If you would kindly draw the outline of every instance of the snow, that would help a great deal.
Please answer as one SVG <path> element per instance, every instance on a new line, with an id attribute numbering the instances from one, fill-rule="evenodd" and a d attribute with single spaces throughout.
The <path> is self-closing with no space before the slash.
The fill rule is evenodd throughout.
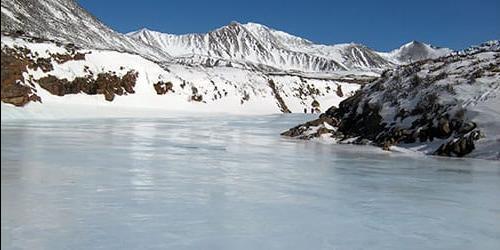
<path id="1" fill-rule="evenodd" d="M 315 44 L 305 39 L 255 23 L 240 24 L 235 22 L 204 34 L 188 34 L 180 35 L 166 34 L 146 29 L 142 29 L 138 31 L 127 33 L 128 36 L 158 48 L 178 58 L 184 58 L 199 59 L 199 61 L 190 61 L 196 64 L 203 64 L 207 57 L 214 60 L 223 59 L 238 64 L 251 64 L 256 65 L 261 64 L 281 70 L 296 70 L 306 72 L 331 72 L 349 70 L 362 70 L 366 72 L 379 72 L 392 64 L 364 46 L 355 44 L 343 44 L 328 46 Z M 371 58 L 377 64 L 371 65 L 367 57 Z M 352 53 L 359 53 L 361 57 L 349 55 Z"/>
<path id="2" fill-rule="evenodd" d="M 490 65 L 498 65 L 498 52 L 488 51 L 477 54 L 470 54 L 461 60 L 453 60 L 449 59 L 447 63 L 434 63 L 424 64 L 418 68 L 417 75 L 423 79 L 430 76 L 437 76 L 445 72 L 448 76 L 428 86 L 419 88 L 415 91 L 411 86 L 411 76 L 395 81 L 388 81 L 384 83 L 385 90 L 372 93 L 367 98 L 373 103 L 383 103 L 380 113 L 386 123 L 396 122 L 394 126 L 402 128 L 411 128 L 412 122 L 421 116 L 411 116 L 401 120 L 394 120 L 397 111 L 403 109 L 409 111 L 413 110 L 420 101 L 429 93 L 437 94 L 438 102 L 442 105 L 453 105 L 446 111 L 451 117 L 463 107 L 467 110 L 467 118 L 475 122 L 485 137 L 476 142 L 476 149 L 466 157 L 500 160 L 500 132 L 499 128 L 500 118 L 500 92 L 499 73 L 494 71 L 482 74 L 471 83 L 469 75 L 477 70 L 486 68 Z M 436 139 L 432 142 L 403 144 L 392 148 L 397 151 L 407 150 L 429 154 L 433 153 L 442 144 L 451 139 L 442 140 Z M 450 84 L 453 89 L 452 93 L 442 88 Z M 389 95 L 397 98 L 396 103 L 387 99 Z M 401 92 L 408 94 L 404 99 L 400 97 Z M 395 93 L 399 96 L 394 96 L 388 93 Z M 437 119 L 433 122 L 437 124 Z M 429 70 L 433 68 L 438 70 Z"/>
<path id="3" fill-rule="evenodd" d="M 67 95 L 62 97 L 51 95 L 36 83 L 37 95 L 41 97 L 43 104 L 31 103 L 19 110 L 25 110 L 25 118 L 34 117 L 39 117 L 51 112 L 40 112 L 42 108 L 53 109 L 55 114 L 60 112 L 55 106 L 46 104 L 59 104 L 68 110 L 77 106 L 75 113 L 80 113 L 80 106 L 89 105 L 89 110 L 95 113 L 95 107 L 110 107 L 114 109 L 135 108 L 153 109 L 159 112 L 173 112 L 188 111 L 243 114 L 269 114 L 281 112 L 272 90 L 268 85 L 268 80 L 273 80 L 283 100 L 292 112 L 303 112 L 304 108 L 310 113 L 312 101 L 317 100 L 320 104 L 320 110 L 325 110 L 333 105 L 337 105 L 359 88 L 359 85 L 342 82 L 338 79 L 346 76 L 330 77 L 323 74 L 271 75 L 239 68 L 227 67 L 216 67 L 188 66 L 176 64 L 165 64 L 163 67 L 138 55 L 106 50 L 81 50 L 80 53 L 86 53 L 86 60 L 72 60 L 61 64 L 53 63 L 54 69 L 49 72 L 44 72 L 40 69 L 36 70 L 29 69 L 24 78 L 29 79 L 30 74 L 35 79 L 50 75 L 69 80 L 87 75 L 85 67 L 96 77 L 98 73 L 115 72 L 118 76 L 122 76 L 131 70 L 138 72 L 138 78 L 134 89 L 136 93 L 123 96 L 116 96 L 113 102 L 107 102 L 102 95 L 91 96 L 83 94 L 73 95 Z M 33 43 L 20 39 L 14 39 L 10 37 L 2 37 L 2 46 L 12 47 L 17 46 L 26 47 L 43 57 L 48 57 L 50 53 L 68 53 L 65 49 L 49 42 L 43 43 Z M 170 92 L 165 95 L 157 95 L 153 87 L 158 81 L 171 82 L 175 93 Z M 2 104 L 2 118 L 7 119 L 24 116 L 15 108 L 8 108 L 8 104 Z M 191 87 L 195 87 L 203 97 L 203 102 L 198 103 L 190 100 L 192 93 Z M 341 86 L 344 96 L 340 97 L 336 95 L 337 86 Z M 308 93 L 309 88 L 319 91 L 317 93 Z M 241 103 L 245 94 L 250 98 Z M 306 94 L 301 96 L 299 89 L 303 89 Z M 352 75 L 357 72 L 347 72 Z"/>
<path id="4" fill-rule="evenodd" d="M 415 41 L 413 41 L 403 45 L 399 48 L 389 52 L 378 52 L 378 54 L 390 61 L 396 64 L 404 64 L 414 62 L 421 59 L 432 59 L 444 56 L 451 54 L 453 50 L 446 48 L 437 48 L 432 46 L 428 44 Z"/>
<path id="5" fill-rule="evenodd" d="M 19 23 L 21 23 L 21 21 L 17 18 L 15 17 L 14 13 L 13 13 L 9 10 L 5 8 L 2 5 L 1 9 L 1 13 L 2 13 L 6 15 L 12 19 L 13 20 Z"/>
<path id="6" fill-rule="evenodd" d="M 365 113 L 365 107 L 371 107 L 370 112 L 376 111 L 381 118 L 380 124 L 385 128 L 375 135 L 368 134 L 361 138 L 368 142 L 368 138 L 376 138 L 377 145 L 385 141 L 398 140 L 397 146 L 391 147 L 391 151 L 404 152 L 414 152 L 418 154 L 433 154 L 442 145 L 452 141 L 456 141 L 459 136 L 466 136 L 466 131 L 456 129 L 445 135 L 446 139 L 438 139 L 433 136 L 432 141 L 419 142 L 420 135 L 427 136 L 426 129 L 439 127 L 439 121 L 453 123 L 458 120 L 464 122 L 464 129 L 474 129 L 474 123 L 483 137 L 475 142 L 476 148 L 467 157 L 473 157 L 496 160 L 500 160 L 500 125 L 500 88 L 498 67 L 500 60 L 497 43 L 490 42 L 464 54 L 452 55 L 432 60 L 427 60 L 404 66 L 400 66 L 383 74 L 380 78 L 363 86 L 359 92 L 359 102 L 354 102 L 356 106 L 346 109 L 348 113 L 339 113 L 334 118 L 357 124 L 361 124 L 362 118 L 354 116 Z M 295 137 L 305 138 L 315 133 L 320 127 L 302 127 L 303 132 Z M 328 134 L 319 140 L 329 139 L 334 143 L 345 135 L 332 133 L 333 139 Z M 428 49 L 428 45 L 411 43 L 405 47 L 419 46 Z M 347 139 L 336 143 L 354 143 L 355 139 Z M 360 125 L 359 131 L 365 129 L 364 125 Z M 354 133 L 346 136 L 359 136 Z M 409 141 L 418 141 L 414 143 L 405 143 Z M 349 117 L 354 117 L 352 122 Z"/>
<path id="7" fill-rule="evenodd" d="M 476 146 L 476 150 L 471 153 L 470 157 L 482 158 L 496 160 L 500 160 L 500 127 L 498 122 L 500 121 L 500 91 L 497 90 L 494 97 L 488 99 L 470 108 L 468 115 L 477 122 L 482 131 L 485 135 L 485 137 L 479 140 Z"/>

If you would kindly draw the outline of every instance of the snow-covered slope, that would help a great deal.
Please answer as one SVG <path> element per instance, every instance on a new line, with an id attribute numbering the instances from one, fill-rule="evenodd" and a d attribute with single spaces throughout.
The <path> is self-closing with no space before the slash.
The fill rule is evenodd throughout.
<path id="1" fill-rule="evenodd" d="M 412 42 L 405 44 L 399 48 L 392 51 L 388 53 L 379 53 L 384 57 L 390 61 L 399 64 L 403 64 L 412 63 L 421 60 L 428 59 L 432 59 L 448 55 L 454 51 L 447 48 L 441 48 L 435 47 L 431 45 L 416 41 L 412 41 Z"/>
<path id="2" fill-rule="evenodd" d="M 472 152 L 471 156 L 492 159 L 500 159 L 500 104 L 500 50 L 498 41 L 492 41 L 446 57 L 424 60 L 384 72 L 379 79 L 362 87 L 356 94 L 342 102 L 338 107 L 332 107 L 317 120 L 301 125 L 284 132 L 284 135 L 306 139 L 319 137 L 327 138 L 346 143 L 372 143 L 387 149 L 406 148 L 430 154 L 450 156 L 463 156 Z"/>
<path id="3" fill-rule="evenodd" d="M 284 70 L 319 71 L 330 71 L 345 70 L 347 69 L 335 61 L 327 58 L 316 56 L 301 52 L 292 51 L 280 45 L 282 43 L 269 33 L 265 36 L 257 37 L 244 26 L 233 21 L 231 24 L 205 34 L 172 35 L 151 31 L 144 29 L 133 33 L 129 33 L 128 35 L 151 45 L 169 53 L 174 56 L 180 56 L 184 57 L 192 55 L 200 55 L 218 59 L 224 59 L 233 61 L 240 61 L 246 64 L 249 62 L 255 64 L 261 64 Z"/>
<path id="4" fill-rule="evenodd" d="M 102 23 L 80 6 L 73 0 L 1 0 L 1 31 L 13 33 L 19 31 L 28 33 L 33 36 L 76 44 L 85 48 L 103 49 L 125 51 L 142 55 L 155 60 L 165 60 L 169 59 L 169 55 L 162 51 L 112 30 Z"/>
<path id="5" fill-rule="evenodd" d="M 329 46 L 323 45 L 317 45 L 305 39 L 272 29 L 260 24 L 252 23 L 242 24 L 233 21 L 228 25 L 204 34 L 194 34 L 178 35 L 166 34 L 145 29 L 129 33 L 127 35 L 182 59 L 189 58 L 190 63 L 207 65 L 207 57 L 213 61 L 222 60 L 229 61 L 233 63 L 247 65 L 251 64 L 268 66 L 272 68 L 283 70 L 293 70 L 311 72 L 327 72 L 345 70 L 382 71 L 395 65 L 365 46 L 356 44 L 346 44 Z M 202 58 L 202 61 L 195 61 Z"/>
<path id="6" fill-rule="evenodd" d="M 159 64 L 136 55 L 114 51 L 77 49 L 67 45 L 60 45 L 47 41 L 41 41 L 27 37 L 16 37 L 2 36 L 2 118 L 44 116 L 50 117 L 55 109 L 71 113 L 72 107 L 83 107 L 145 108 L 155 109 L 159 112 L 173 111 L 220 112 L 250 114 L 264 114 L 286 112 L 321 112 L 332 105 L 336 105 L 360 87 L 359 83 L 369 81 L 370 77 L 365 76 L 356 81 L 356 76 L 330 74 L 324 77 L 298 74 L 292 75 L 273 75 L 239 68 L 222 66 L 217 67 L 189 66 L 174 64 Z"/>

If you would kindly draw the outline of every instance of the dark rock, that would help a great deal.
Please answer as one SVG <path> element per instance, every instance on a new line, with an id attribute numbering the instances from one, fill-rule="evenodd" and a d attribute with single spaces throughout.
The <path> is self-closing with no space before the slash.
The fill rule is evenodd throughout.
<path id="1" fill-rule="evenodd" d="M 458 129 L 458 133 L 461 134 L 465 134 L 473 130 L 477 127 L 477 124 L 471 121 L 467 121 L 469 122 L 464 122 L 460 128 Z"/>
<path id="2" fill-rule="evenodd" d="M 268 82 L 268 86 L 270 87 L 277 102 L 278 106 L 283 113 L 291 113 L 291 112 L 284 101 L 276 87 L 276 85 L 272 79 L 269 79 Z"/>
<path id="3" fill-rule="evenodd" d="M 338 85 L 337 88 L 336 92 L 337 96 L 342 97 L 344 96 L 341 86 L 342 85 Z"/>
<path id="4" fill-rule="evenodd" d="M 69 94 L 77 94 L 82 92 L 91 95 L 101 94 L 105 96 L 105 100 L 110 101 L 114 100 L 115 95 L 131 94 L 135 93 L 134 88 L 138 73 L 134 71 L 128 71 L 122 78 L 113 73 L 100 73 L 97 75 L 97 79 L 94 80 L 91 75 L 84 77 L 76 77 L 73 81 L 69 81 L 66 79 L 60 79 L 52 75 L 51 75 L 38 79 L 40 86 L 54 95 L 63 96 Z"/>
<path id="5" fill-rule="evenodd" d="M 1 86 L 0 93 L 2 102 L 12 104 L 16 106 L 23 106 L 30 101 L 41 101 L 40 97 L 33 93 L 33 89 L 30 87 L 22 84 L 25 80 L 23 74 L 27 72 L 27 68 L 32 62 L 24 55 L 31 52 L 23 51 L 25 53 L 20 53 L 14 49 L 4 48 L 1 53 Z"/>
<path id="6" fill-rule="evenodd" d="M 313 100 L 313 103 L 312 101 L 311 105 L 313 108 L 318 108 L 320 105 L 318 101 L 317 100 Z"/>
<path id="7" fill-rule="evenodd" d="M 434 153 L 435 155 L 446 156 L 451 156 L 462 157 L 473 151 L 475 148 L 474 142 L 480 138 L 480 131 L 476 130 L 469 133 L 458 138 L 455 138 L 448 142 L 441 145 Z"/>
<path id="8" fill-rule="evenodd" d="M 64 96 L 66 93 L 66 85 L 70 85 L 69 84 L 68 80 L 64 79 L 60 79 L 52 75 L 47 75 L 49 76 L 41 78 L 37 81 L 41 87 L 49 92 L 54 95 L 60 96 Z"/>
<path id="9" fill-rule="evenodd" d="M 173 88 L 173 84 L 171 82 L 167 82 L 159 81 L 159 82 L 153 85 L 155 90 L 156 91 L 158 95 L 163 95 L 167 93 L 168 93 L 168 91 L 174 92 Z"/>

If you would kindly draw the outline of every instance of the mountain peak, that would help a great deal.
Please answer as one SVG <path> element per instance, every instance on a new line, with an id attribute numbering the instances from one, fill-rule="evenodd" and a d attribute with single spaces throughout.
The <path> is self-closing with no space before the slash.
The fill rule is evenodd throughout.
<path id="1" fill-rule="evenodd" d="M 443 56 L 450 54 L 452 50 L 445 48 L 441 48 L 433 46 L 429 44 L 414 40 L 413 40 L 403 45 L 399 48 L 392 51 L 391 53 L 394 57 L 397 60 L 404 63 L 409 63 L 420 60 L 428 58 L 435 58 Z"/>
<path id="2" fill-rule="evenodd" d="M 142 28 L 138 31 L 143 32 L 151 32 L 154 30 L 151 30 L 145 27 Z"/>
<path id="3" fill-rule="evenodd" d="M 233 21 L 230 22 L 228 26 L 240 26 L 242 25 L 238 22 L 233 20 Z"/>
<path id="4" fill-rule="evenodd" d="M 428 44 L 415 40 L 413 40 L 401 46 L 400 48 L 417 47 L 425 46 Z"/>
<path id="5" fill-rule="evenodd" d="M 145 36 L 155 33 L 159 33 L 159 32 L 151 30 L 147 28 L 143 27 L 144 28 L 138 29 L 140 30 L 132 31 L 124 34 L 127 36 L 132 37 L 136 36 L 147 35 Z"/>
<path id="6" fill-rule="evenodd" d="M 144 27 L 136 31 L 130 32 L 131 33 L 148 33 L 155 32 L 147 28 Z"/>

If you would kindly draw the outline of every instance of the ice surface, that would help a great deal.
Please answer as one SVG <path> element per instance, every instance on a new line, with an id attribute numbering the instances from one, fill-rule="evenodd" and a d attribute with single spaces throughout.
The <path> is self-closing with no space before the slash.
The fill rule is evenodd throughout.
<path id="1" fill-rule="evenodd" d="M 500 249 L 500 163 L 493 161 L 437 158 L 385 152 L 375 147 L 324 144 L 278 137 L 280 131 L 314 118 L 309 115 L 225 116 L 191 115 L 157 118 L 1 121 L 1 249 Z"/>

